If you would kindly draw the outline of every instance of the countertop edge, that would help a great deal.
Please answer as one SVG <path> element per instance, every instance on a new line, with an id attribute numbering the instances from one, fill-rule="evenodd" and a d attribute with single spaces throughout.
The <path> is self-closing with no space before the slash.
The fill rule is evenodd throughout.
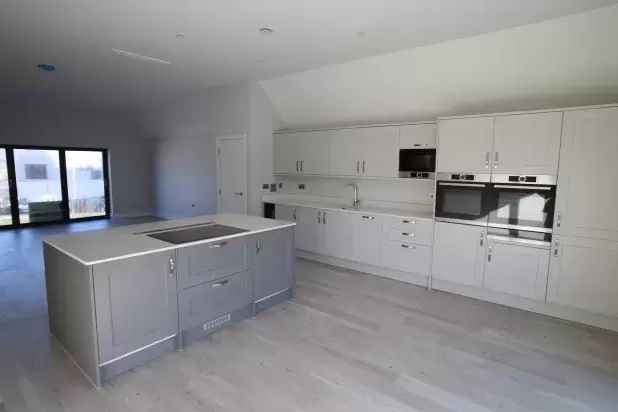
<path id="1" fill-rule="evenodd" d="M 43 238 L 42 242 L 54 248 L 86 266 L 90 266 L 107 262 L 129 258 L 151 254 L 161 252 L 199 245 L 211 243 L 223 240 L 246 236 L 296 226 L 296 223 L 292 222 L 275 227 L 255 230 L 229 235 L 176 245 L 171 244 L 169 246 L 141 252 L 137 252 L 119 256 L 108 258 L 91 261 L 85 261 L 70 253 L 58 246 L 50 242 L 50 240 Z"/>

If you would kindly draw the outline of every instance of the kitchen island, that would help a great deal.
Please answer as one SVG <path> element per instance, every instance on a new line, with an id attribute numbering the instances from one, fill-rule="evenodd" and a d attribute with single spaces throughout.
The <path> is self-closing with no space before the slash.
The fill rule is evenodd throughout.
<path id="1" fill-rule="evenodd" d="M 47 237 L 43 239 L 50 332 L 92 383 L 98 388 L 106 380 L 172 350 L 181 350 L 188 342 L 211 333 L 291 297 L 294 280 L 294 223 L 233 214 L 220 214 L 179 220 L 165 221 Z"/>

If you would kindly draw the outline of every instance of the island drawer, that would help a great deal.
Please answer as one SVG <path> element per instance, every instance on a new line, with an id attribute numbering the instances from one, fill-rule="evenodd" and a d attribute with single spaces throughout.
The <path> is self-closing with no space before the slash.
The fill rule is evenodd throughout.
<path id="1" fill-rule="evenodd" d="M 249 270 L 220 279 L 180 291 L 178 303 L 180 327 L 181 331 L 210 321 L 218 317 L 226 315 L 236 310 L 243 308 L 252 303 L 252 271 Z"/>
<path id="2" fill-rule="evenodd" d="M 405 243 L 409 243 L 430 246 L 432 245 L 432 234 L 419 232 L 409 229 L 405 230 L 395 229 L 387 229 L 387 240 Z"/>
<path id="3" fill-rule="evenodd" d="M 416 274 L 423 276 L 429 276 L 430 263 L 431 257 L 431 247 L 423 246 L 391 241 L 383 241 L 382 246 L 382 265 L 391 269 Z"/>
<path id="4" fill-rule="evenodd" d="M 236 273 L 249 269 L 247 249 L 247 242 L 250 237 L 243 236 L 243 237 L 177 249 L 177 268 L 179 288 L 181 290 L 192 287 Z"/>

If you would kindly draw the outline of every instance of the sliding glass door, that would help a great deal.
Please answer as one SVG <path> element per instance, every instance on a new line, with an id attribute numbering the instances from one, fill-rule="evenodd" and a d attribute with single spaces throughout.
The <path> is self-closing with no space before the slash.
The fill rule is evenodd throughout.
<path id="1" fill-rule="evenodd" d="M 0 146 L 0 228 L 27 226 L 55 222 L 66 222 L 79 220 L 109 218 L 109 204 L 107 151 L 103 149 L 83 149 L 46 147 Z"/>

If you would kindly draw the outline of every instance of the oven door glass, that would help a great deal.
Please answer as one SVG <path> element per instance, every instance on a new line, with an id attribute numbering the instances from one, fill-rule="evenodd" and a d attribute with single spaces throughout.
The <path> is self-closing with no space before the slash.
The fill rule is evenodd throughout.
<path id="1" fill-rule="evenodd" d="M 437 183 L 436 202 L 436 217 L 438 218 L 469 222 L 486 223 L 489 210 L 489 184 L 475 183 L 441 182 Z"/>
<path id="2" fill-rule="evenodd" d="M 491 210 L 489 220 L 489 225 L 506 228 L 513 227 L 521 228 L 524 230 L 551 231 L 553 224 L 555 197 L 555 186 L 529 186 L 494 184 L 491 189 Z"/>

